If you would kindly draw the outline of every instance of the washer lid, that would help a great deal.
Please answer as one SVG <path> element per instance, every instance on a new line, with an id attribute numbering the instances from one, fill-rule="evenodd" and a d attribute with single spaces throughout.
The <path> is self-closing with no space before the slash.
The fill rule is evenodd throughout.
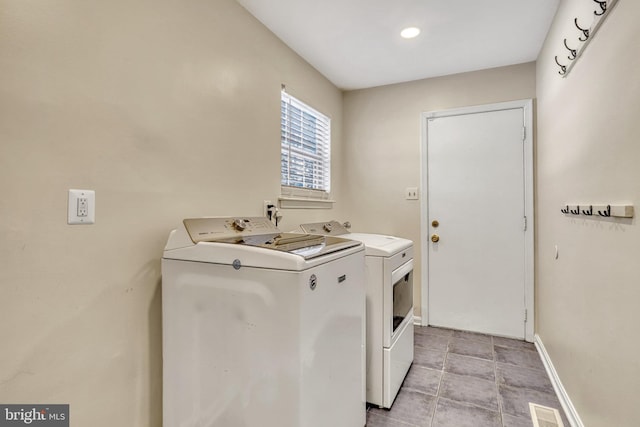
<path id="1" fill-rule="evenodd" d="M 289 253 L 301 256 L 306 259 L 310 259 L 356 246 L 358 246 L 359 242 L 347 239 L 330 236 L 323 236 L 306 234 L 282 233 L 265 241 L 258 239 L 254 235 L 251 241 L 244 240 L 238 244 L 280 251 Z"/>

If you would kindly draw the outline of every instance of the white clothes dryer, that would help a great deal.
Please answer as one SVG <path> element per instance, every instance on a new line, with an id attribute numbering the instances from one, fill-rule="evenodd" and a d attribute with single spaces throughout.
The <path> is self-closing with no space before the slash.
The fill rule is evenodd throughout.
<path id="1" fill-rule="evenodd" d="M 362 233 L 351 233 L 341 224 L 336 221 L 317 223 L 303 224 L 299 227 L 305 233 L 329 236 L 337 236 L 362 242 L 365 246 L 366 278 L 366 345 L 367 349 L 366 378 L 367 402 L 385 408 L 390 408 L 413 362 L 414 351 L 413 300 L 413 242 L 407 239 L 386 235 Z"/>
<path id="2" fill-rule="evenodd" d="M 244 218 L 205 218 L 187 219 L 170 234 L 162 260 L 163 352 L 163 426 L 168 427 L 225 427 L 236 426 L 259 427 L 360 427 L 366 424 L 364 317 L 365 303 L 364 278 L 364 246 L 358 242 L 330 236 L 317 236 L 281 233 L 267 218 Z"/>

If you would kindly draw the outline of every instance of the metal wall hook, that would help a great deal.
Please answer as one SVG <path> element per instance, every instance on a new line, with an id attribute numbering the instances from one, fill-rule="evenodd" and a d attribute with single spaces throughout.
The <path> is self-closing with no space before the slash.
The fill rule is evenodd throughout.
<path id="1" fill-rule="evenodd" d="M 601 9 L 600 14 L 598 11 L 594 11 L 594 15 L 599 16 L 601 16 L 605 14 L 606 13 L 607 1 L 604 1 L 594 0 L 594 2 L 598 3 Z"/>
<path id="2" fill-rule="evenodd" d="M 572 209 L 570 210 L 571 214 L 578 215 L 580 214 L 580 207 L 581 206 L 577 205 L 575 210 Z"/>
<path id="3" fill-rule="evenodd" d="M 598 214 L 601 216 L 606 217 L 610 217 L 611 215 L 611 206 L 609 205 L 607 205 L 607 208 L 603 211 L 598 210 Z"/>
<path id="4" fill-rule="evenodd" d="M 575 49 L 570 48 L 567 44 L 567 40 L 565 37 L 564 42 L 564 44 L 565 48 L 569 51 L 570 55 L 568 57 L 569 60 L 573 60 L 576 59 L 577 55 L 577 50 Z"/>
<path id="5" fill-rule="evenodd" d="M 593 207 L 591 204 L 589 207 L 589 210 L 582 210 L 582 214 L 589 216 L 593 215 Z"/>
<path id="6" fill-rule="evenodd" d="M 559 63 L 558 61 L 558 57 L 556 55 L 555 57 L 555 61 L 556 63 L 560 68 L 559 74 L 562 75 L 566 74 L 567 67 L 564 65 Z"/>
<path id="7" fill-rule="evenodd" d="M 580 27 L 578 23 L 577 18 L 575 18 L 574 21 L 575 25 L 583 34 L 585 38 L 579 37 L 579 40 L 584 42 L 585 41 L 589 38 L 590 33 L 590 29 L 584 29 Z"/>

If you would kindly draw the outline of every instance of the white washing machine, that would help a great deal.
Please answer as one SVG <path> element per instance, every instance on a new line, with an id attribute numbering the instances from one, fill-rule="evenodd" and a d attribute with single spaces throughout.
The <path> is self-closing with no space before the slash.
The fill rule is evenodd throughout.
<path id="1" fill-rule="evenodd" d="M 361 243 L 341 238 L 282 233 L 266 218 L 199 218 L 184 220 L 178 229 L 171 232 L 162 260 L 163 352 L 163 427 L 328 427 L 360 427 L 366 424 L 365 381 L 365 335 L 364 247 Z"/>
<path id="2" fill-rule="evenodd" d="M 351 233 L 341 224 L 336 221 L 317 223 L 303 224 L 299 227 L 306 233 L 330 236 L 337 236 L 362 242 L 365 246 L 366 272 L 366 345 L 367 349 L 366 364 L 366 402 L 385 408 L 390 408 L 413 361 L 414 350 L 413 301 L 413 241 L 397 237 L 377 234 Z"/>

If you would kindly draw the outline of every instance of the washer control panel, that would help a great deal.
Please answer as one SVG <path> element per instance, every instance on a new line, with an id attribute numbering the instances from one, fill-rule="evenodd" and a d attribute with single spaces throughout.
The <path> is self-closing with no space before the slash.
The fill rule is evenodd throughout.
<path id="1" fill-rule="evenodd" d="M 251 236 L 276 235 L 280 234 L 280 230 L 266 217 L 207 217 L 201 218 L 184 219 L 183 223 L 191 239 L 194 243 L 202 242 L 223 241 L 239 241 Z"/>

